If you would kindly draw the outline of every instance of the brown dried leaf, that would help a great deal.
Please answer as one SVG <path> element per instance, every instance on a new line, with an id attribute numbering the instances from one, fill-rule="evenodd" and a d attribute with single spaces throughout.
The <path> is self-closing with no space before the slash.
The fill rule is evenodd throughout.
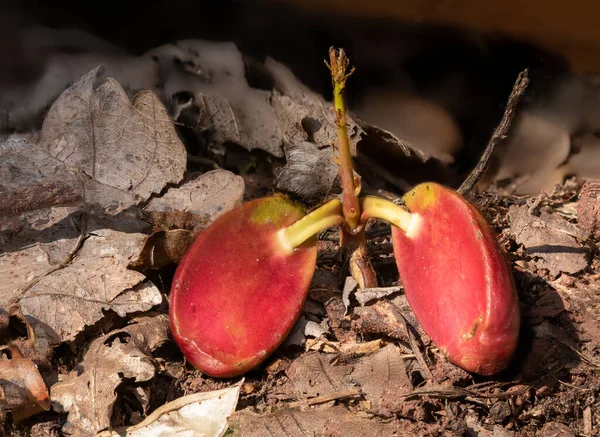
<path id="1" fill-rule="evenodd" d="M 140 250 L 145 239 L 145 234 L 130 232 L 122 232 L 106 228 L 95 231 L 88 237 L 72 262 L 62 268 L 55 270 L 48 264 L 50 274 L 41 276 L 37 281 L 31 281 L 19 295 L 18 302 L 24 315 L 35 319 L 47 325 L 61 341 L 73 340 L 77 334 L 87 326 L 103 318 L 103 310 L 111 309 L 121 316 L 131 312 L 145 311 L 158 304 L 163 300 L 158 289 L 140 273 L 127 268 L 130 261 Z M 16 257 L 14 268 L 16 275 L 20 266 L 19 261 Z M 42 258 L 40 262 L 47 262 L 47 258 Z"/>
<path id="2" fill-rule="evenodd" d="M 30 360 L 23 357 L 18 349 L 14 345 L 11 349 L 12 357 L 10 360 L 0 358 L 0 411 L 5 410 L 11 410 L 15 421 L 21 420 L 50 408 L 50 402 L 46 386 L 35 364 Z"/>
<path id="3" fill-rule="evenodd" d="M 129 267 L 137 270 L 154 269 L 158 269 L 167 265 L 179 263 L 181 259 L 194 240 L 194 232 L 184 229 L 171 229 L 173 230 L 155 232 L 146 238 L 143 248 L 135 260 L 130 263 Z"/>
<path id="4" fill-rule="evenodd" d="M 60 96 L 49 111 L 40 136 L 12 136 L 0 142 L 0 181 L 4 193 L 31 193 L 17 208 L 6 208 L 0 212 L 2 250 L 0 254 L 0 296 L 3 307 L 19 302 L 25 316 L 47 325 L 60 341 L 70 340 L 88 324 L 93 324 L 103 316 L 102 311 L 111 309 L 122 315 L 132 311 L 143 311 L 162 301 L 159 291 L 139 273 L 127 270 L 127 265 L 142 246 L 145 236 L 141 233 L 147 226 L 139 220 L 135 205 L 163 189 L 166 184 L 181 181 L 186 165 L 186 152 L 165 109 L 151 92 L 141 92 L 131 103 L 116 81 L 109 79 L 96 85 L 100 67 L 89 73 Z M 36 197 L 35 188 L 46 187 L 46 191 Z M 72 203 L 81 197 L 83 204 Z"/>
<path id="5" fill-rule="evenodd" d="M 409 433 L 410 425 L 405 423 L 393 422 L 386 423 L 370 417 L 360 415 L 350 411 L 342 406 L 335 406 L 303 411 L 296 409 L 283 409 L 267 415 L 258 415 L 251 412 L 246 409 L 236 413 L 230 418 L 232 436 L 242 437 L 295 437 L 318 436 L 370 437 L 401 435 L 418 435 L 418 433 Z"/>
<path id="6" fill-rule="evenodd" d="M 82 362 L 59 382 L 53 385 L 51 389 L 52 405 L 55 410 L 69 413 L 67 424 L 63 427 L 63 431 L 82 436 L 93 435 L 100 431 L 109 427 L 113 405 L 117 397 L 116 389 L 122 382 L 124 378 L 131 378 L 135 382 L 147 381 L 154 376 L 156 367 L 150 353 L 168 340 L 169 324 L 167 315 L 161 315 L 154 317 L 146 317 L 138 319 L 131 325 L 98 338 L 92 342 Z"/>
<path id="7" fill-rule="evenodd" d="M 186 164 L 185 148 L 179 140 L 171 119 L 164 107 L 151 91 L 140 92 L 131 103 L 125 93 L 116 80 L 109 78 L 95 87 L 95 83 L 103 68 L 98 67 L 87 74 L 59 97 L 48 112 L 41 131 L 40 144 L 44 151 L 68 168 L 75 168 L 99 183 L 126 192 L 134 202 L 148 199 L 151 194 L 159 192 L 168 182 L 175 183 L 181 180 Z"/>
<path id="8" fill-rule="evenodd" d="M 286 371 L 289 381 L 280 389 L 294 399 L 302 399 L 326 395 L 358 388 L 369 402 L 371 411 L 381 415 L 388 415 L 401 408 L 402 400 L 401 395 L 408 393 L 412 390 L 412 386 L 407 376 L 403 360 L 396 346 L 390 344 L 374 353 L 360 358 L 348 364 L 334 365 L 330 355 L 318 353 L 308 353 L 295 360 Z"/>
<path id="9" fill-rule="evenodd" d="M 577 242 L 587 238 L 587 234 L 558 215 L 551 215 L 545 212 L 541 213 L 540 217 L 536 217 L 529 212 L 528 206 L 518 206 L 514 205 L 509 208 L 508 216 L 510 227 L 517 243 L 524 246 L 528 255 L 534 258 L 534 262 L 538 268 L 547 269 L 551 276 L 557 276 L 560 272 L 571 273 L 576 273 L 587 267 L 588 263 L 587 256 L 587 249 Z"/>
<path id="10" fill-rule="evenodd" d="M 363 307 L 358 307 L 354 309 L 354 315 L 357 316 L 352 322 L 351 326 L 354 331 L 359 334 L 381 334 L 408 343 L 409 341 L 404 324 L 404 320 L 398 316 L 398 310 L 393 303 L 385 301 L 377 301 L 374 305 Z"/>

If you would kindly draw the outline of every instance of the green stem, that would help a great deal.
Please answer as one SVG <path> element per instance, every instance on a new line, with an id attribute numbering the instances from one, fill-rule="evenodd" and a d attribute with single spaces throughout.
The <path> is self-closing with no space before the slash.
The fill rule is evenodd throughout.
<path id="1" fill-rule="evenodd" d="M 344 49 L 337 50 L 332 47 L 329 53 L 330 61 L 327 65 L 331 71 L 333 87 L 334 107 L 336 115 L 336 121 L 338 137 L 338 149 L 339 169 L 343 192 L 343 213 L 345 224 L 350 232 L 354 232 L 359 225 L 361 212 L 358 197 L 360 189 L 355 182 L 354 174 L 346 121 L 346 109 L 343 94 L 347 78 L 353 73 L 354 67 L 347 73 L 349 62 L 343 50 Z"/>
<path id="2" fill-rule="evenodd" d="M 341 224 L 344 220 L 342 214 L 342 204 L 340 200 L 336 198 L 328 202 L 305 216 L 293 224 L 278 231 L 278 234 L 281 244 L 290 252 L 310 238 L 322 231 L 334 226 Z"/>
<path id="3" fill-rule="evenodd" d="M 402 207 L 382 198 L 371 196 L 365 196 L 359 199 L 362 211 L 360 222 L 365 223 L 368 219 L 373 218 L 384 220 L 404 231 L 408 235 L 412 234 L 419 222 L 419 215 L 408 212 Z"/>

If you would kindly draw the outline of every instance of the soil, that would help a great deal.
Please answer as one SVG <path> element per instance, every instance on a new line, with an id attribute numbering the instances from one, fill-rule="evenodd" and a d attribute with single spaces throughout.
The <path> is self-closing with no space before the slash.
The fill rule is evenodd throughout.
<path id="1" fill-rule="evenodd" d="M 597 243 L 592 235 L 585 243 L 587 266 L 579 273 L 551 275 L 516 241 L 508 219 L 511 206 L 526 206 L 534 219 L 544 214 L 577 224 L 574 212 L 581 185 L 570 179 L 551 194 L 537 198 L 508 195 L 499 187 L 470 197 L 496 229 L 513 271 L 521 304 L 522 324 L 519 349 L 510 368 L 495 377 L 481 377 L 467 373 L 447 362 L 418 326 L 400 291 L 371 301 L 361 306 L 352 298 L 347 309 L 342 301 L 342 286 L 348 271 L 337 255 L 336 231 L 321 234 L 319 264 L 305 310 L 305 317 L 320 324 L 325 318 L 331 328 L 316 348 L 317 340 L 308 338 L 300 345 L 284 345 L 261 367 L 247 374 L 232 425 L 233 432 L 242 435 L 255 435 L 278 415 L 294 413 L 297 426 L 274 432 L 270 435 L 303 435 L 315 426 L 314 435 L 359 435 L 377 431 L 378 435 L 407 435 L 556 436 L 599 435 L 600 353 L 600 281 Z M 185 394 L 222 388 L 236 381 L 208 378 L 187 364 L 173 342 L 169 342 L 154 352 L 153 357 L 160 365 L 159 375 L 139 385 L 126 380 L 118 389 L 118 397 L 112 413 L 112 426 L 129 425 L 166 402 Z M 47 380 L 73 369 L 100 330 L 104 332 L 125 325 L 126 321 L 111 313 L 101 324 L 88 329 L 70 345 L 56 348 L 47 367 L 40 369 Z M 372 260 L 383 288 L 399 284 L 392 253 L 389 226 L 375 222 L 368 230 Z M 61 435 L 67 416 L 49 411 L 15 425 L 8 415 L 3 430 L 6 435 Z M 268 178 L 260 174 L 245 174 L 249 192 L 262 196 Z M 376 372 L 360 376 L 363 367 L 377 368 L 378 358 L 386 351 L 386 375 Z M 133 394 L 132 386 L 140 386 L 149 394 L 150 402 L 144 409 Z M 160 270 L 157 276 L 167 294 L 173 266 Z M 326 344 L 339 345 L 341 340 L 350 346 L 346 352 L 325 349 Z M 23 328 L 12 319 L 9 335 L 16 336 Z M 399 314 L 415 329 L 404 330 Z M 330 396 L 322 404 L 318 398 L 325 395 Z M 395 363 L 390 377 L 390 362 Z"/>

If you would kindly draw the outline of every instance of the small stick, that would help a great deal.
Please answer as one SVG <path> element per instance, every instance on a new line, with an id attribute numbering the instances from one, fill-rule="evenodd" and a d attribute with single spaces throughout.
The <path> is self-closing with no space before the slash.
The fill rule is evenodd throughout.
<path id="1" fill-rule="evenodd" d="M 524 69 L 518 76 L 514 84 L 507 103 L 504 113 L 500 122 L 496 128 L 485 149 L 478 163 L 469 175 L 460 186 L 457 191 L 462 195 L 469 193 L 481 178 L 487 169 L 491 157 L 497 145 L 506 139 L 509 130 L 513 121 L 518 103 L 529 85 L 528 69 Z"/>
<path id="2" fill-rule="evenodd" d="M 308 406 L 320 404 L 336 400 L 345 398 L 354 397 L 361 395 L 361 391 L 358 389 L 351 389 L 339 392 L 326 395 L 318 396 L 310 399 L 292 402 L 285 406 L 290 409 L 299 407 L 304 406 Z"/>

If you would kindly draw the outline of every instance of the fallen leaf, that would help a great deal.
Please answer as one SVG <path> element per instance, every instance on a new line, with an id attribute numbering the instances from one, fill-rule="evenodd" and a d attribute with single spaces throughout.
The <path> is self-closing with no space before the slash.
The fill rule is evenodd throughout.
<path id="1" fill-rule="evenodd" d="M 56 411 L 69 413 L 66 424 L 63 428 L 63 432 L 84 436 L 90 436 L 109 427 L 113 406 L 117 397 L 116 389 L 126 377 L 134 382 L 148 381 L 155 375 L 156 367 L 150 353 L 168 341 L 169 324 L 167 315 L 161 315 L 154 317 L 146 317 L 135 320 L 133 324 L 100 337 L 92 342 L 81 363 L 71 372 L 51 387 L 52 406 Z"/>
<path id="2" fill-rule="evenodd" d="M 194 232 L 186 229 L 171 229 L 173 230 L 155 232 L 147 237 L 140 252 L 136 257 L 129 265 L 129 267 L 137 270 L 154 269 L 158 269 L 167 265 L 179 263 L 181 259 L 194 240 Z"/>
<path id="3" fill-rule="evenodd" d="M 369 437 L 400 435 L 419 435 L 418 431 L 414 433 L 406 431 L 411 427 L 405 423 L 393 422 L 387 423 L 371 417 L 361 415 L 349 410 L 342 406 L 336 406 L 330 407 L 326 406 L 319 409 L 310 409 L 303 411 L 296 409 L 282 409 L 270 414 L 259 415 L 247 410 L 235 413 L 231 419 L 232 436 L 239 437 L 293 437 L 318 436 Z"/>
<path id="4" fill-rule="evenodd" d="M 563 174 L 558 168 L 567 160 L 571 149 L 570 128 L 562 123 L 545 114 L 539 114 L 535 112 L 523 112 L 515 121 L 515 125 L 501 150 L 499 158 L 499 170 L 496 176 L 496 180 L 508 179 L 521 176 L 525 178 L 524 182 L 518 185 L 517 192 L 521 194 L 536 194 L 543 190 L 551 191 L 555 184 L 562 182 Z"/>
<path id="5" fill-rule="evenodd" d="M 184 435 L 208 437 L 222 437 L 228 430 L 228 418 L 235 410 L 243 380 L 230 387 L 224 389 L 187 395 L 170 402 L 160 407 L 150 414 L 145 420 L 134 426 L 120 430 L 110 431 L 104 431 L 95 437 L 164 437 Z"/>
<path id="6" fill-rule="evenodd" d="M 294 361 L 286 371 L 289 381 L 281 387 L 281 391 L 294 399 L 305 399 L 358 388 L 371 405 L 370 411 L 380 415 L 389 415 L 400 409 L 403 401 L 401 395 L 408 393 L 412 390 L 412 386 L 408 378 L 403 360 L 397 347 L 393 345 L 389 345 L 369 355 L 363 356 L 346 364 L 336 365 L 332 363 L 332 358 L 326 354 L 316 353 L 305 354 Z"/>
<path id="7" fill-rule="evenodd" d="M 88 325 L 95 323 L 103 317 L 103 311 L 110 309 L 122 316 L 130 312 L 145 311 L 162 302 L 162 296 L 158 288 L 137 271 L 129 270 L 128 265 L 133 257 L 138 254 L 145 239 L 144 233 L 126 232 L 105 228 L 94 231 L 86 240 L 71 263 L 55 271 L 49 264 L 49 273 L 31 281 L 22 291 L 18 297 L 18 302 L 24 315 L 43 323 L 62 341 L 70 341 Z M 19 252 L 8 256 L 8 277 L 20 274 Z M 43 256 L 43 250 L 38 248 L 41 253 L 37 262 L 47 263 L 47 256 Z"/>
<path id="8" fill-rule="evenodd" d="M 76 168 L 98 183 L 115 188 L 128 194 L 132 203 L 147 199 L 151 194 L 159 192 L 169 182 L 173 183 L 181 181 L 186 164 L 185 148 L 179 140 L 171 119 L 164 107 L 151 91 L 140 92 L 131 104 L 126 94 L 115 79 L 108 78 L 95 87 L 95 81 L 102 70 L 100 66 L 88 73 L 58 98 L 51 107 L 44 121 L 40 136 L 40 145 L 49 155 L 69 168 Z"/>
<path id="9" fill-rule="evenodd" d="M 532 257 L 537 267 L 548 270 L 550 275 L 556 277 L 560 272 L 575 273 L 580 271 L 588 266 L 587 251 L 579 242 L 587 240 L 587 234 L 558 215 L 551 215 L 544 211 L 539 217 L 532 215 L 529 211 L 529 207 L 512 205 L 509 209 L 508 216 L 511 232 L 514 236 L 517 243 L 524 245 L 526 254 Z"/>
<path id="10" fill-rule="evenodd" d="M 399 314 L 399 310 L 395 305 L 390 302 L 384 301 L 379 301 L 370 306 L 360 307 L 355 308 L 353 312 L 354 316 L 351 325 L 353 330 L 359 334 L 380 334 L 408 343 L 409 341 L 404 324 L 406 323 Z"/>
<path id="11" fill-rule="evenodd" d="M 359 117 L 367 122 L 387 130 L 409 142 L 424 152 L 436 157 L 442 161 L 450 164 L 454 162 L 453 155 L 460 151 L 463 144 L 462 134 L 456 121 L 448 111 L 434 102 L 400 90 L 386 88 L 382 89 L 371 89 L 365 96 L 356 112 Z"/>
<path id="12" fill-rule="evenodd" d="M 51 408 L 47 388 L 35 364 L 30 360 L 22 356 L 18 348 L 13 345 L 10 349 L 12 355 L 11 359 L 4 359 L 0 358 L 0 411 L 4 410 L 8 410 L 12 411 L 13 417 L 16 422 Z"/>
<path id="13" fill-rule="evenodd" d="M 174 227 L 197 230 L 204 228 L 222 214 L 240 205 L 243 199 L 245 186 L 243 178 L 225 170 L 218 169 L 205 173 L 193 180 L 176 187 L 170 188 L 163 196 L 151 199 L 144 209 L 144 214 L 153 224 L 168 227 Z M 177 220 L 181 218 L 188 218 L 184 221 Z"/>
<path id="14" fill-rule="evenodd" d="M 181 181 L 186 165 L 186 152 L 165 109 L 151 92 L 140 93 L 131 104 L 116 81 L 108 79 L 96 85 L 101 68 L 96 68 L 63 93 L 51 107 L 40 135 L 12 136 L 0 142 L 0 179 L 3 193 L 32 192 L 33 188 L 45 187 L 49 191 L 37 197 L 31 196 L 17 208 L 0 211 L 2 249 L 0 253 L 0 294 L 3 307 L 19 303 L 25 317 L 45 323 L 60 341 L 70 340 L 87 325 L 94 323 L 102 317 L 104 310 L 111 309 L 122 315 L 128 312 L 146 310 L 162 301 L 158 289 L 137 272 L 127 270 L 127 265 L 142 246 L 147 225 L 141 222 L 136 206 L 154 193 L 159 193 L 167 184 Z M 57 191 L 50 189 L 58 179 Z"/>
<path id="15" fill-rule="evenodd" d="M 233 42 L 214 42 L 198 40 L 183 40 L 173 44 L 168 44 L 151 50 L 144 56 L 154 58 L 158 64 L 165 98 L 177 103 L 177 95 L 185 93 L 193 98 L 193 105 L 199 109 L 198 125 L 194 126 L 197 131 L 208 130 L 211 134 L 211 139 L 218 143 L 234 142 L 249 150 L 262 149 L 277 157 L 283 157 L 281 132 L 269 103 L 270 91 L 251 88 L 246 80 L 244 62 L 241 53 Z"/>
<path id="16" fill-rule="evenodd" d="M 358 343 L 354 341 L 342 342 L 335 342 L 320 338 L 316 338 L 312 340 L 308 340 L 306 345 L 308 350 L 333 354 L 339 354 L 355 358 L 367 354 L 373 353 L 385 346 L 387 344 L 381 339 L 373 340 L 368 342 Z"/>

